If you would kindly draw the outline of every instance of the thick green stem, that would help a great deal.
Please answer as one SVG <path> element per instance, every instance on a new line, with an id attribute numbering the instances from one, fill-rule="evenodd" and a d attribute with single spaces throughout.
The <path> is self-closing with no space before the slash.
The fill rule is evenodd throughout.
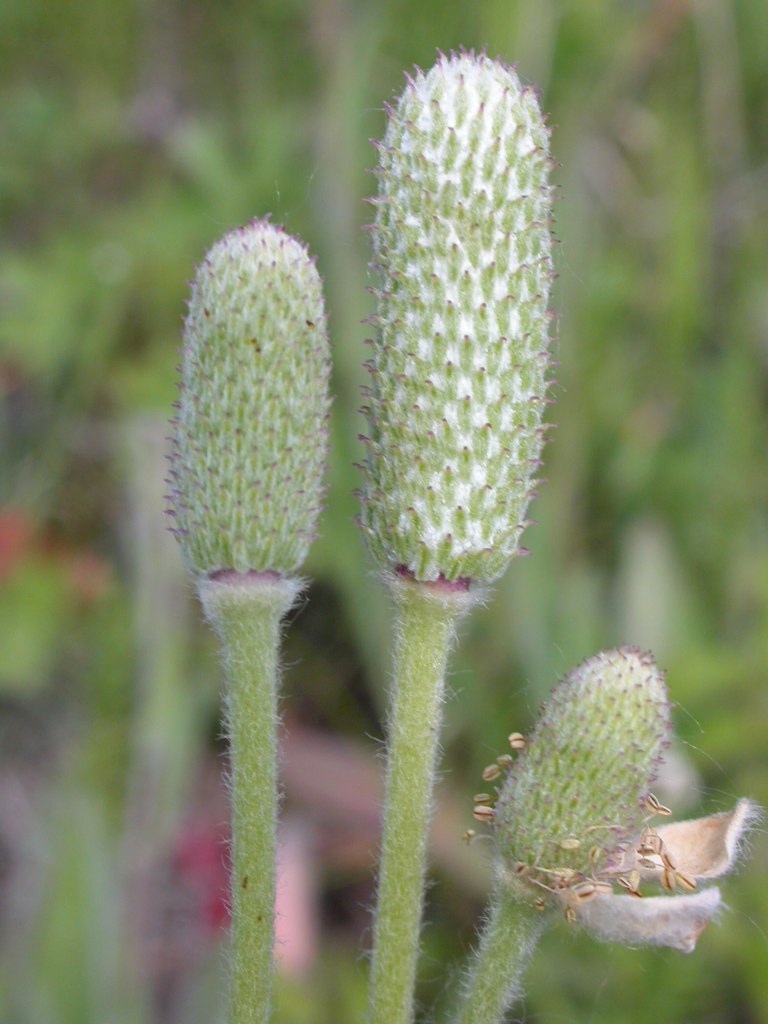
<path id="1" fill-rule="evenodd" d="M 447 657 L 454 640 L 457 621 L 474 600 L 467 591 L 450 586 L 397 580 L 391 581 L 396 608 L 393 702 L 389 718 L 386 796 L 380 862 L 369 1007 L 369 1024 L 407 1024 L 411 1020 L 426 862 L 427 833 L 431 813 L 433 778 L 438 744 Z"/>
<path id="2" fill-rule="evenodd" d="M 500 1024 L 506 1012 L 521 995 L 522 977 L 546 922 L 547 914 L 530 905 L 510 898 L 501 886 L 497 886 L 489 915 L 484 927 L 459 1012 L 455 1024 Z"/>
<path id="3" fill-rule="evenodd" d="M 279 669 L 280 622 L 301 588 L 297 582 L 266 574 L 239 576 L 233 573 L 220 580 L 205 580 L 200 587 L 200 596 L 206 614 L 220 638 L 227 681 L 227 717 L 231 764 L 232 841 L 231 905 L 232 919 L 229 1024 L 265 1024 L 269 1020 L 273 964 L 276 830 L 277 810 L 277 701 Z"/>

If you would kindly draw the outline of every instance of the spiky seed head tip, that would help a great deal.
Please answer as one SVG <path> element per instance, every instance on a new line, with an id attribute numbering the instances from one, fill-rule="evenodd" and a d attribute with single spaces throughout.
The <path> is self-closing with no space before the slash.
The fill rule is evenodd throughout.
<path id="1" fill-rule="evenodd" d="M 304 244 L 265 220 L 255 220 L 227 234 L 209 250 L 194 277 L 183 333 L 181 395 L 174 427 L 169 509 L 187 567 L 198 577 L 224 573 L 274 572 L 290 576 L 302 565 L 315 530 L 323 495 L 323 476 L 327 452 L 330 358 L 321 280 Z"/>

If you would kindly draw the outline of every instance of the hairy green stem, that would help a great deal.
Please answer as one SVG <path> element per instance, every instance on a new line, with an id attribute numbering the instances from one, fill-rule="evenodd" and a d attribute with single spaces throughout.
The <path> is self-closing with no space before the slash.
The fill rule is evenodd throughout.
<path id="1" fill-rule="evenodd" d="M 247 574 L 242 576 L 232 573 L 219 580 L 204 580 L 199 589 L 205 613 L 220 638 L 227 681 L 227 722 L 230 745 L 231 771 L 232 839 L 231 907 L 232 917 L 229 1024 L 265 1024 L 269 1020 L 273 965 L 276 831 L 277 813 L 277 704 L 279 669 L 280 622 L 301 588 L 297 581 L 281 579 L 274 574 Z"/>
<path id="2" fill-rule="evenodd" d="M 522 976 L 546 923 L 547 914 L 528 904 L 513 899 L 497 884 L 489 915 L 484 927 L 459 1012 L 455 1024 L 500 1024 L 506 1012 L 520 996 L 522 988 Z"/>
<path id="3" fill-rule="evenodd" d="M 448 584 L 433 584 L 394 579 L 390 582 L 396 605 L 393 701 L 389 718 L 386 798 L 381 849 L 368 1020 L 372 1024 L 406 1024 L 411 1020 L 426 862 L 427 834 L 431 811 L 434 768 L 437 752 L 447 657 L 455 637 L 456 622 L 475 599 L 467 591 Z"/>

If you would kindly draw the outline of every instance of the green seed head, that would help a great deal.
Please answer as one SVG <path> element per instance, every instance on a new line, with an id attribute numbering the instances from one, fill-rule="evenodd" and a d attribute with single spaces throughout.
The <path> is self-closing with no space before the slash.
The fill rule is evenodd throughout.
<path id="1" fill-rule="evenodd" d="M 467 579 L 488 582 L 500 575 L 518 548 L 544 437 L 542 419 L 548 382 L 548 297 L 552 275 L 548 135 L 535 95 L 511 69 L 482 55 L 464 53 L 441 58 L 428 73 L 416 73 L 391 112 L 384 140 L 379 145 L 379 190 L 373 236 L 376 266 L 381 278 L 366 411 L 370 424 L 361 521 L 371 552 L 383 568 L 406 570 L 418 580 Z"/>
<path id="2" fill-rule="evenodd" d="M 302 564 L 314 534 L 323 494 L 323 476 L 326 457 L 330 362 L 321 280 L 303 244 L 266 221 L 254 221 L 225 235 L 208 253 L 195 274 L 183 336 L 181 395 L 174 427 L 169 509 L 187 567 L 196 575 L 269 571 L 291 576 Z"/>
<path id="3" fill-rule="evenodd" d="M 557 684 L 522 752 L 510 769 L 499 791 L 493 827 L 498 853 L 514 879 L 516 867 L 521 879 L 529 880 L 532 873 L 540 882 L 556 884 L 558 877 L 574 883 L 609 870 L 619 862 L 623 846 L 639 829 L 651 785 L 669 733 L 669 708 L 663 676 L 649 655 L 625 646 L 588 659 Z"/>

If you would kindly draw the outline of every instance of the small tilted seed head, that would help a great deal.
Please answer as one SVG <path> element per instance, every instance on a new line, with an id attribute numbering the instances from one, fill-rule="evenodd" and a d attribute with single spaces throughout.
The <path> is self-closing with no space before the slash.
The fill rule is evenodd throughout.
<path id="1" fill-rule="evenodd" d="M 314 534 L 323 496 L 323 476 L 326 460 L 330 362 L 321 280 L 303 244 L 266 221 L 254 221 L 225 235 L 207 254 L 194 277 L 183 337 L 181 395 L 174 427 L 169 509 L 187 568 L 198 577 L 221 573 L 272 572 L 289 577 L 302 565 Z"/>
<path id="2" fill-rule="evenodd" d="M 509 771 L 495 805 L 494 833 L 498 854 L 509 868 L 520 863 L 556 872 L 567 870 L 575 876 L 592 876 L 597 863 L 604 868 L 639 828 L 645 812 L 645 800 L 666 744 L 669 730 L 669 709 L 663 676 L 650 656 L 632 648 L 619 648 L 588 659 L 556 685 L 525 747 Z"/>
<path id="3" fill-rule="evenodd" d="M 418 580 L 495 580 L 517 552 L 543 442 L 543 415 L 548 384 L 548 297 L 552 278 L 548 133 L 533 90 L 522 85 L 514 70 L 485 56 L 463 53 L 441 58 L 428 73 L 417 72 L 393 108 L 379 153 L 379 185 L 373 229 L 374 263 L 381 278 L 366 408 L 370 425 L 361 521 L 369 547 L 382 569 L 406 571 Z"/>

